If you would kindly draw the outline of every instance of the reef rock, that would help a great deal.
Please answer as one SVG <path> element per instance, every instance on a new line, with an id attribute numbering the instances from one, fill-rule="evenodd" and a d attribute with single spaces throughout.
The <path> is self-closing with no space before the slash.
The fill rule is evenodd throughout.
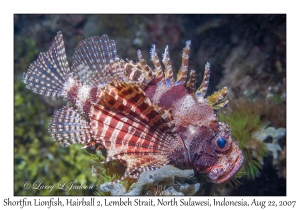
<path id="1" fill-rule="evenodd" d="M 100 186 L 100 191 L 105 192 L 109 192 L 113 195 L 136 195 L 134 196 L 143 195 L 193 195 L 200 189 L 200 184 L 198 183 L 193 184 L 181 183 L 181 181 L 187 179 L 191 179 L 194 175 L 194 170 L 181 170 L 170 165 L 166 165 L 157 170 L 151 171 L 145 171 L 140 175 L 138 180 L 133 189 L 126 193 L 126 191 L 123 186 L 119 183 L 105 183 Z M 151 192 L 153 186 L 157 186 L 156 192 Z M 158 186 L 165 186 L 160 190 Z"/>
<path id="2" fill-rule="evenodd" d="M 267 127 L 269 128 L 264 128 L 260 131 L 256 132 L 253 133 L 253 137 L 261 141 L 264 141 L 269 137 L 273 138 L 271 143 L 266 143 L 268 150 L 272 152 L 273 156 L 273 158 L 275 161 L 278 157 L 278 151 L 282 150 L 278 142 L 279 140 L 280 139 L 286 135 L 286 129 L 284 128 L 279 128 L 277 129 L 273 127 Z"/>

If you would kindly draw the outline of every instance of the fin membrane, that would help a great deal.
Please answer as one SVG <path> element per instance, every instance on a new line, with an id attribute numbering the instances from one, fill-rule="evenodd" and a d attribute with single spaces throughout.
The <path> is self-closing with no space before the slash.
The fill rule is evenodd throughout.
<path id="1" fill-rule="evenodd" d="M 26 87 L 36 93 L 48 96 L 63 96 L 62 91 L 63 93 L 63 88 L 66 80 L 68 79 L 68 75 L 70 71 L 65 51 L 62 33 L 58 32 L 54 42 L 49 50 L 45 53 L 40 53 L 37 60 L 33 63 L 31 63 L 27 72 L 23 76 L 23 81 L 26 85 Z"/>
<path id="2" fill-rule="evenodd" d="M 175 127 L 171 113 L 167 111 L 162 110 L 158 107 L 153 105 L 140 88 L 135 83 L 127 83 L 117 82 L 108 84 L 107 88 L 102 90 L 100 94 L 100 99 L 98 103 L 92 105 L 91 113 L 90 117 L 91 121 L 91 128 L 94 139 L 107 148 L 107 161 L 118 159 L 125 160 L 128 173 L 143 168 L 152 168 L 156 165 L 159 166 L 167 162 L 167 154 L 169 145 L 172 140 L 177 137 L 175 133 Z"/>
<path id="3" fill-rule="evenodd" d="M 110 77 L 116 76 L 116 74 L 120 74 L 123 72 L 121 64 L 125 62 L 119 60 L 119 59 L 114 41 L 108 39 L 107 35 L 100 36 L 95 36 L 84 40 L 80 42 L 76 48 L 73 56 L 73 60 L 72 71 L 75 77 L 83 83 L 81 84 L 93 86 L 100 84 L 106 84 L 111 81 Z M 119 79 L 121 79 L 119 75 Z"/>
<path id="4" fill-rule="evenodd" d="M 53 141 L 57 141 L 64 147 L 77 143 L 80 144 L 86 144 L 91 141 L 90 127 L 88 122 L 81 116 L 79 112 L 72 107 L 70 106 L 64 106 L 64 107 L 56 112 L 55 113 L 50 122 L 48 130 Z"/>

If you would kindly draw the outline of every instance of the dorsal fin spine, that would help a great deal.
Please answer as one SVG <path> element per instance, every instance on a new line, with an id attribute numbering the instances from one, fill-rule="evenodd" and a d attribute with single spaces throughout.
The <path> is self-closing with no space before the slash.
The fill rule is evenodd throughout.
<path id="1" fill-rule="evenodd" d="M 162 61 L 164 63 L 165 67 L 165 78 L 166 80 L 170 80 L 170 85 L 174 83 L 173 72 L 171 63 L 170 58 L 168 47 L 169 46 L 166 46 Z"/>
<path id="2" fill-rule="evenodd" d="M 186 43 L 186 47 L 183 49 L 182 60 L 182 64 L 181 68 L 178 73 L 177 75 L 177 79 L 176 83 L 180 82 L 179 81 L 184 84 L 186 82 L 188 67 L 189 55 L 191 43 L 191 41 L 187 41 Z"/>
<path id="3" fill-rule="evenodd" d="M 207 91 L 208 86 L 209 82 L 210 74 L 210 64 L 208 61 L 205 65 L 205 69 L 204 73 L 203 80 L 200 86 L 196 91 L 196 93 L 195 91 L 197 97 L 199 98 L 200 97 L 204 98 Z"/>
<path id="4" fill-rule="evenodd" d="M 165 81 L 164 75 L 162 69 L 162 67 L 161 67 L 159 59 L 155 49 L 155 45 L 153 45 L 150 52 L 151 56 L 151 59 L 155 67 L 156 79 L 157 83 L 164 83 Z"/>

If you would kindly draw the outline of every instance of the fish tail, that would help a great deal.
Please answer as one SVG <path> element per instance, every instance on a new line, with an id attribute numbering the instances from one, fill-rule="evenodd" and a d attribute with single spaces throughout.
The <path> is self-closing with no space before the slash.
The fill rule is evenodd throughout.
<path id="1" fill-rule="evenodd" d="M 27 72 L 23 76 L 23 81 L 26 85 L 26 87 L 36 93 L 47 96 L 60 96 L 64 97 L 63 91 L 64 93 L 65 82 L 68 80 L 70 71 L 69 65 L 66 56 L 62 33 L 58 32 L 54 42 L 48 51 L 44 53 L 40 53 L 37 60 L 33 63 L 31 63 Z"/>

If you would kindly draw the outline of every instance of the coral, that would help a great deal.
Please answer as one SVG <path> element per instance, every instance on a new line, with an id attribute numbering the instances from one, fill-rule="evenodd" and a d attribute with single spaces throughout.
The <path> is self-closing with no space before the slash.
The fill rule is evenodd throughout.
<path id="1" fill-rule="evenodd" d="M 124 187 L 123 188 L 122 184 L 118 183 L 114 184 L 110 182 L 106 183 L 105 183 L 101 185 L 100 186 L 100 192 L 107 193 L 113 195 L 125 195 L 126 191 Z"/>
<path id="2" fill-rule="evenodd" d="M 279 139 L 280 139 L 286 135 L 286 129 L 284 128 L 279 128 L 277 129 L 273 127 L 269 127 L 267 128 L 263 128 L 262 130 L 254 132 L 252 136 L 256 139 L 263 141 L 267 140 L 268 137 L 271 137 L 272 139 L 271 143 L 266 143 L 268 150 L 271 151 L 275 160 L 278 158 L 278 151 L 282 150 L 282 149 L 279 144 Z"/>
<path id="3" fill-rule="evenodd" d="M 147 190 L 145 194 L 148 196 L 157 196 L 164 195 L 165 191 L 167 186 L 165 185 L 156 185 L 158 186 L 153 186 L 149 188 L 151 189 Z"/>
<path id="4" fill-rule="evenodd" d="M 188 179 L 192 178 L 194 174 L 193 170 L 181 170 L 170 165 L 166 165 L 155 171 L 146 171 L 141 174 L 137 182 L 133 185 L 128 193 L 126 193 L 126 189 L 119 183 L 113 184 L 115 183 L 105 183 L 100 186 L 100 192 L 108 192 L 112 195 L 194 195 L 198 191 L 200 187 L 200 183 L 193 184 L 181 183 L 179 180 L 183 178 Z"/>
<path id="5" fill-rule="evenodd" d="M 180 192 L 184 194 L 182 195 L 189 195 L 189 196 L 193 195 L 199 190 L 200 186 L 200 184 L 199 183 L 191 184 L 186 183 L 180 184 L 182 183 L 178 182 L 173 186 L 175 188 L 173 189 L 177 191 L 175 192 Z M 172 188 L 173 187 L 169 187 L 168 189 Z"/>

